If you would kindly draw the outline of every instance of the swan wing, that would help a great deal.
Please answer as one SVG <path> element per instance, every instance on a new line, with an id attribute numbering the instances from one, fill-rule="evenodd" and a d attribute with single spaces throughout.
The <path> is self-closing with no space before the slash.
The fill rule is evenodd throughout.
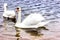
<path id="1" fill-rule="evenodd" d="M 13 18 L 15 16 L 15 12 L 13 11 L 8 11 L 4 12 L 3 16 L 6 17 Z"/>
<path id="2" fill-rule="evenodd" d="M 40 22 L 36 25 L 39 27 L 44 26 L 50 22 L 51 21 L 46 21 L 44 22 Z"/>
<path id="3" fill-rule="evenodd" d="M 25 18 L 22 22 L 22 23 L 27 25 L 36 24 L 41 21 L 44 20 L 45 20 L 45 18 L 39 14 L 31 14 Z"/>
<path id="4" fill-rule="evenodd" d="M 15 12 L 13 11 L 7 11 L 9 12 L 8 16 L 10 17 L 8 18 L 14 18 L 15 16 Z"/>

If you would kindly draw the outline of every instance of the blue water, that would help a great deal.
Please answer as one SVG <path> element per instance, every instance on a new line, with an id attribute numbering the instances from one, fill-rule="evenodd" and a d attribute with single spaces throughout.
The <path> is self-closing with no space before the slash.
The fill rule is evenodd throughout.
<path id="1" fill-rule="evenodd" d="M 42 14 L 45 18 L 49 20 L 53 19 L 60 18 L 59 14 L 60 16 L 60 10 L 59 12 L 60 8 L 60 0 L 0 0 L 0 15 L 3 14 L 3 4 L 6 3 L 8 4 L 8 10 L 16 10 L 14 9 L 18 6 L 22 8 L 22 20 L 26 17 L 24 16 L 25 14 L 38 13 Z"/>

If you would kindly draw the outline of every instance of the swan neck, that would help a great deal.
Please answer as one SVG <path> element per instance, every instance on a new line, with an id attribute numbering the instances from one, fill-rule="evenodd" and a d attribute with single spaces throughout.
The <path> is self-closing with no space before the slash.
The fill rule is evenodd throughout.
<path id="1" fill-rule="evenodd" d="M 4 11 L 8 10 L 7 9 L 7 6 L 4 6 Z"/>
<path id="2" fill-rule="evenodd" d="M 17 22 L 20 23 L 21 23 L 21 11 L 18 12 L 18 17 Z"/>

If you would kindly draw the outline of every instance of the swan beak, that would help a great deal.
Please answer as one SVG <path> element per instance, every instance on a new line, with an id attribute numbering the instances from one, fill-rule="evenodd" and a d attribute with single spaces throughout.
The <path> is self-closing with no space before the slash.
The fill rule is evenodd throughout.
<path id="1" fill-rule="evenodd" d="M 20 6 L 19 8 L 18 6 L 16 9 L 16 12 L 20 12 L 21 10 Z"/>

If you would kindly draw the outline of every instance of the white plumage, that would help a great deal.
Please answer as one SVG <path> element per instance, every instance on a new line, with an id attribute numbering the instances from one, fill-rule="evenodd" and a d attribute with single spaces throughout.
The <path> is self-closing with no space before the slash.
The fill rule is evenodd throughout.
<path id="1" fill-rule="evenodd" d="M 36 13 L 28 15 L 22 22 L 19 22 L 19 20 L 21 20 L 21 16 L 19 16 L 19 14 L 21 14 L 21 13 L 18 13 L 18 18 L 19 20 L 17 20 L 17 23 L 15 25 L 16 27 L 19 27 L 19 28 L 37 28 L 45 25 L 50 22 L 49 21 L 41 22 L 46 19 L 41 14 Z M 19 18 L 20 17 L 20 18 Z"/>
<path id="2" fill-rule="evenodd" d="M 15 16 L 15 11 L 13 10 L 7 10 L 7 3 L 4 3 L 4 11 L 3 16 L 5 17 L 14 18 Z"/>

